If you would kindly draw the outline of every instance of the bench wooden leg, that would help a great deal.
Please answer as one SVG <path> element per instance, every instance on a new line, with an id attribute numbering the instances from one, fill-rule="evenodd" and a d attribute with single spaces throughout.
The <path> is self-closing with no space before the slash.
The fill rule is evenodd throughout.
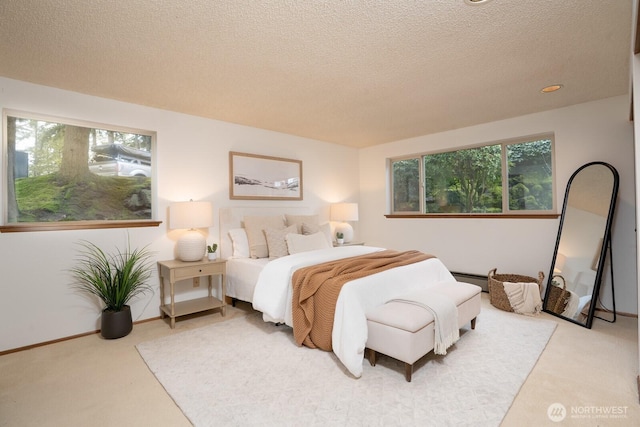
<path id="1" fill-rule="evenodd" d="M 411 382 L 413 367 L 413 365 L 411 364 L 405 363 L 405 378 L 407 382 Z"/>
<path id="2" fill-rule="evenodd" d="M 367 349 L 368 353 L 368 359 L 370 363 L 371 366 L 375 366 L 376 364 L 376 351 L 375 351 L 371 349 Z"/>
<path id="3" fill-rule="evenodd" d="M 471 329 L 474 330 L 476 325 L 476 319 L 478 318 L 473 318 L 471 321 Z"/>

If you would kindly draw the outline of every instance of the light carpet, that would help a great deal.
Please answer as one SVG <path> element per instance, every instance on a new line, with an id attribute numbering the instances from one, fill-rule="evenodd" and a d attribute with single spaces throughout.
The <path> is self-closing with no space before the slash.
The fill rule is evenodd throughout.
<path id="1" fill-rule="evenodd" d="M 253 314 L 140 344 L 136 347 L 149 368 L 190 421 L 196 426 L 297 426 L 301 425 L 380 426 L 498 426 L 556 328 L 556 322 L 489 309 L 480 313 L 475 330 L 462 328 L 460 340 L 443 356 L 429 354 L 415 365 L 411 384 L 405 381 L 403 363 L 381 355 L 376 366 L 372 368 L 365 359 L 363 376 L 357 380 L 346 371 L 333 353 L 295 346 L 290 328 L 263 322 L 259 315 Z"/>

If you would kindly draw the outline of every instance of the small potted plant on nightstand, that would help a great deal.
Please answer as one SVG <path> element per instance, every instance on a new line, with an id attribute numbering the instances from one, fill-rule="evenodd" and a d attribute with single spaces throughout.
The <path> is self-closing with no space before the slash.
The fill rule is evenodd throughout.
<path id="1" fill-rule="evenodd" d="M 337 244 L 340 245 L 342 245 L 344 242 L 344 234 L 341 232 L 337 232 L 336 235 Z"/>
<path id="2" fill-rule="evenodd" d="M 218 245 L 214 243 L 212 244 L 207 246 L 208 259 L 211 261 L 216 260 L 217 258 L 217 253 L 216 253 L 218 246 Z"/>

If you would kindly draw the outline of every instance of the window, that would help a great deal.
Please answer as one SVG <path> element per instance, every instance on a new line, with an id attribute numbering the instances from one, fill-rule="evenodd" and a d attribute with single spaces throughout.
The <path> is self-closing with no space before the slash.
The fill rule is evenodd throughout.
<path id="1" fill-rule="evenodd" d="M 528 214 L 548 214 L 555 213 L 553 171 L 553 139 L 551 134 L 537 137 L 506 141 L 487 145 L 445 152 L 424 154 L 391 160 L 392 214 L 451 214 L 455 215 Z"/>
<path id="2" fill-rule="evenodd" d="M 102 228 L 158 225 L 153 221 L 152 161 L 155 133 L 146 131 L 119 128 L 111 126 L 77 122 L 13 111 L 5 111 L 3 115 L 6 167 L 4 183 L 3 224 L 0 231 L 33 231 L 37 229 Z"/>

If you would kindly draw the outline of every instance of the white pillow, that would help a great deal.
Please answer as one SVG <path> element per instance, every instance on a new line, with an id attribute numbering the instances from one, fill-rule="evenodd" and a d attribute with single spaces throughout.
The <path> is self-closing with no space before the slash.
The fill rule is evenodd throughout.
<path id="1" fill-rule="evenodd" d="M 249 244 L 245 228 L 230 229 L 228 233 L 232 242 L 233 252 L 233 257 L 238 258 L 250 258 Z"/>
<path id="2" fill-rule="evenodd" d="M 318 232 L 322 232 L 326 237 L 328 242 L 332 247 L 333 241 L 330 222 L 327 222 L 320 225 L 311 225 L 306 223 L 302 223 L 302 234 L 307 235 L 314 234 Z"/>
<path id="3" fill-rule="evenodd" d="M 244 227 L 246 230 L 248 239 L 251 258 L 267 258 L 269 255 L 267 243 L 263 230 L 268 229 L 281 229 L 285 228 L 284 220 L 284 216 L 277 215 L 279 216 L 248 216 L 244 217 Z"/>
<path id="4" fill-rule="evenodd" d="M 264 230 L 265 237 L 267 242 L 270 259 L 289 255 L 287 243 L 285 239 L 288 234 L 297 234 L 298 232 L 296 223 L 284 229 L 273 229 L 269 228 Z"/>
<path id="5" fill-rule="evenodd" d="M 287 226 L 292 226 L 290 225 L 296 224 L 298 228 L 298 233 L 302 233 L 302 225 L 307 224 L 313 226 L 318 226 L 319 222 L 319 215 L 295 215 L 285 214 L 285 218 L 286 220 Z"/>
<path id="6" fill-rule="evenodd" d="M 317 224 L 312 224 L 304 223 L 304 221 L 301 225 L 301 233 L 305 235 L 314 234 L 320 231 L 320 226 Z"/>
<path id="7" fill-rule="evenodd" d="M 318 232 L 310 235 L 288 234 L 286 238 L 289 253 L 292 254 L 308 251 L 328 248 L 332 247 L 327 240 L 323 232 Z"/>
<path id="8" fill-rule="evenodd" d="M 333 245 L 333 236 L 331 228 L 331 223 L 327 222 L 320 225 L 320 232 L 324 234 L 327 240 L 330 247 L 334 246 Z"/>

